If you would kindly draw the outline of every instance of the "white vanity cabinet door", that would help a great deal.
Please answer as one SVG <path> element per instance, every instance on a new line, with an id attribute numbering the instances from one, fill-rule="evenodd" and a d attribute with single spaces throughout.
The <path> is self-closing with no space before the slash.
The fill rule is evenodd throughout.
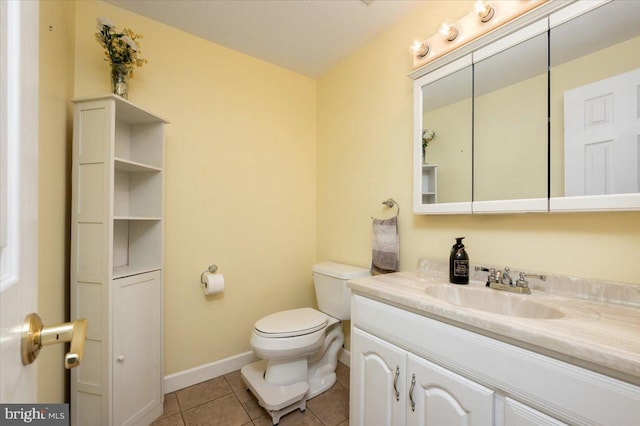
<path id="1" fill-rule="evenodd" d="M 162 376 L 161 353 L 162 337 L 160 325 L 162 321 L 162 284 L 160 271 L 147 273 L 113 280 L 114 309 L 113 314 L 113 401 L 114 425 L 129 425 L 147 423 L 162 414 L 163 397 L 162 392 Z"/>
<path id="2" fill-rule="evenodd" d="M 456 425 L 477 426 L 494 425 L 494 392 L 489 389 L 433 363 L 409 353 L 407 367 L 408 374 L 407 381 L 408 406 L 407 425 L 412 426 L 452 426 Z"/>
<path id="3" fill-rule="evenodd" d="M 521 403 L 510 398 L 506 397 L 505 400 L 505 411 L 504 426 L 567 426 L 567 424 L 551 417 L 541 412 Z"/>
<path id="4" fill-rule="evenodd" d="M 354 426 L 396 426 L 405 424 L 406 396 L 406 360 L 407 352 L 378 338 L 356 328 L 352 328 L 351 345 L 350 417 L 350 424 Z"/>

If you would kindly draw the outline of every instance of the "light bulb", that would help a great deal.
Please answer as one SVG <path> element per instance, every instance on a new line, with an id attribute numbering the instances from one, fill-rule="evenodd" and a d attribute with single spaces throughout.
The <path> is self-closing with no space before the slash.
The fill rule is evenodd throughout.
<path id="1" fill-rule="evenodd" d="M 412 43 L 411 49 L 416 56 L 420 57 L 424 57 L 428 54 L 430 50 L 430 45 L 425 42 L 417 41 L 417 40 Z"/>
<path id="2" fill-rule="evenodd" d="M 493 17 L 495 13 L 495 9 L 489 4 L 485 1 L 481 0 L 477 0 L 474 5 L 475 10 L 478 15 L 480 19 L 483 23 L 490 21 Z"/>
<path id="3" fill-rule="evenodd" d="M 449 21 L 447 21 L 443 23 L 439 29 L 439 33 L 445 37 L 448 41 L 452 41 L 456 39 L 459 33 L 458 29 L 456 28 L 455 24 Z"/>

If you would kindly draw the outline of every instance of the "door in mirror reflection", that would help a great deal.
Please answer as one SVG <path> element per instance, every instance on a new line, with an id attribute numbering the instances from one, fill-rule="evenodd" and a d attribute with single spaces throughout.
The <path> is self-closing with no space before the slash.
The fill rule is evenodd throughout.
<path id="1" fill-rule="evenodd" d="M 548 41 L 548 34 L 544 32 L 476 63 L 474 71 L 474 147 L 473 202 L 525 199 L 546 199 L 548 195 Z"/>
<path id="2" fill-rule="evenodd" d="M 551 122 L 551 197 L 566 197 L 639 193 L 640 189 L 640 177 L 638 171 L 640 157 L 640 1 L 625 1 L 617 0 L 603 5 L 558 25 L 553 24 L 550 33 L 551 96 L 550 100 Z"/>
<path id="3" fill-rule="evenodd" d="M 472 67 L 468 66 L 422 87 L 422 125 L 424 154 L 422 168 L 422 204 L 471 202 L 472 196 L 472 78 Z"/>
<path id="4" fill-rule="evenodd" d="M 638 69 L 567 91 L 564 95 L 564 111 L 565 131 L 564 146 L 565 196 L 599 195 L 633 193 L 639 192 L 639 177 L 638 172 L 640 136 L 640 69 Z"/>

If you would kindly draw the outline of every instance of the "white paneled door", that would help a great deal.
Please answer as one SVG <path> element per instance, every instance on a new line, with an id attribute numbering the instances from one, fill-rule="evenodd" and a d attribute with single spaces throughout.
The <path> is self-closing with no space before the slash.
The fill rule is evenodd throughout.
<path id="1" fill-rule="evenodd" d="M 38 1 L 4 1 L 0 2 L 0 247 L 0 403 L 36 403 L 36 364 L 22 366 L 20 350 L 22 325 L 27 314 L 37 310 L 37 239 L 38 115 Z"/>
<path id="2" fill-rule="evenodd" d="M 639 172 L 640 154 L 640 69 L 638 69 L 567 91 L 564 98 L 565 130 L 565 196 L 572 196 L 619 194 L 640 192 L 640 176 Z"/>

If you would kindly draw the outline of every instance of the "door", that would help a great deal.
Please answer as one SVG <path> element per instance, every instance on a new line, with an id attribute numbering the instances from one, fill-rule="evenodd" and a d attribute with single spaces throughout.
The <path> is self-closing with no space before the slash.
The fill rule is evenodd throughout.
<path id="1" fill-rule="evenodd" d="M 23 366 L 20 353 L 21 329 L 26 315 L 37 310 L 37 227 L 38 115 L 38 2 L 0 1 L 0 214 L 0 403 L 36 403 L 36 365 Z"/>
<path id="2" fill-rule="evenodd" d="M 407 379 L 407 386 L 409 398 L 407 420 L 407 426 L 482 426 L 494 424 L 493 406 L 494 392 L 468 379 L 412 354 L 408 354 L 407 370 L 410 375 Z"/>
<path id="3" fill-rule="evenodd" d="M 161 353 L 162 337 L 160 324 L 162 320 L 162 284 L 160 271 L 147 273 L 113 280 L 114 291 L 113 314 L 114 327 L 113 332 L 113 403 L 114 425 L 130 425 L 137 424 L 154 410 L 161 409 L 163 403 Z"/>
<path id="4" fill-rule="evenodd" d="M 395 426 L 404 424 L 406 408 L 405 377 L 406 352 L 378 338 L 356 328 L 352 328 L 351 345 L 350 417 L 350 424 L 357 426 Z"/>
<path id="5" fill-rule="evenodd" d="M 602 80 L 565 92 L 565 196 L 573 196 L 619 194 L 640 192 L 640 175 L 638 171 L 640 160 L 640 68 L 617 76 Z"/>

